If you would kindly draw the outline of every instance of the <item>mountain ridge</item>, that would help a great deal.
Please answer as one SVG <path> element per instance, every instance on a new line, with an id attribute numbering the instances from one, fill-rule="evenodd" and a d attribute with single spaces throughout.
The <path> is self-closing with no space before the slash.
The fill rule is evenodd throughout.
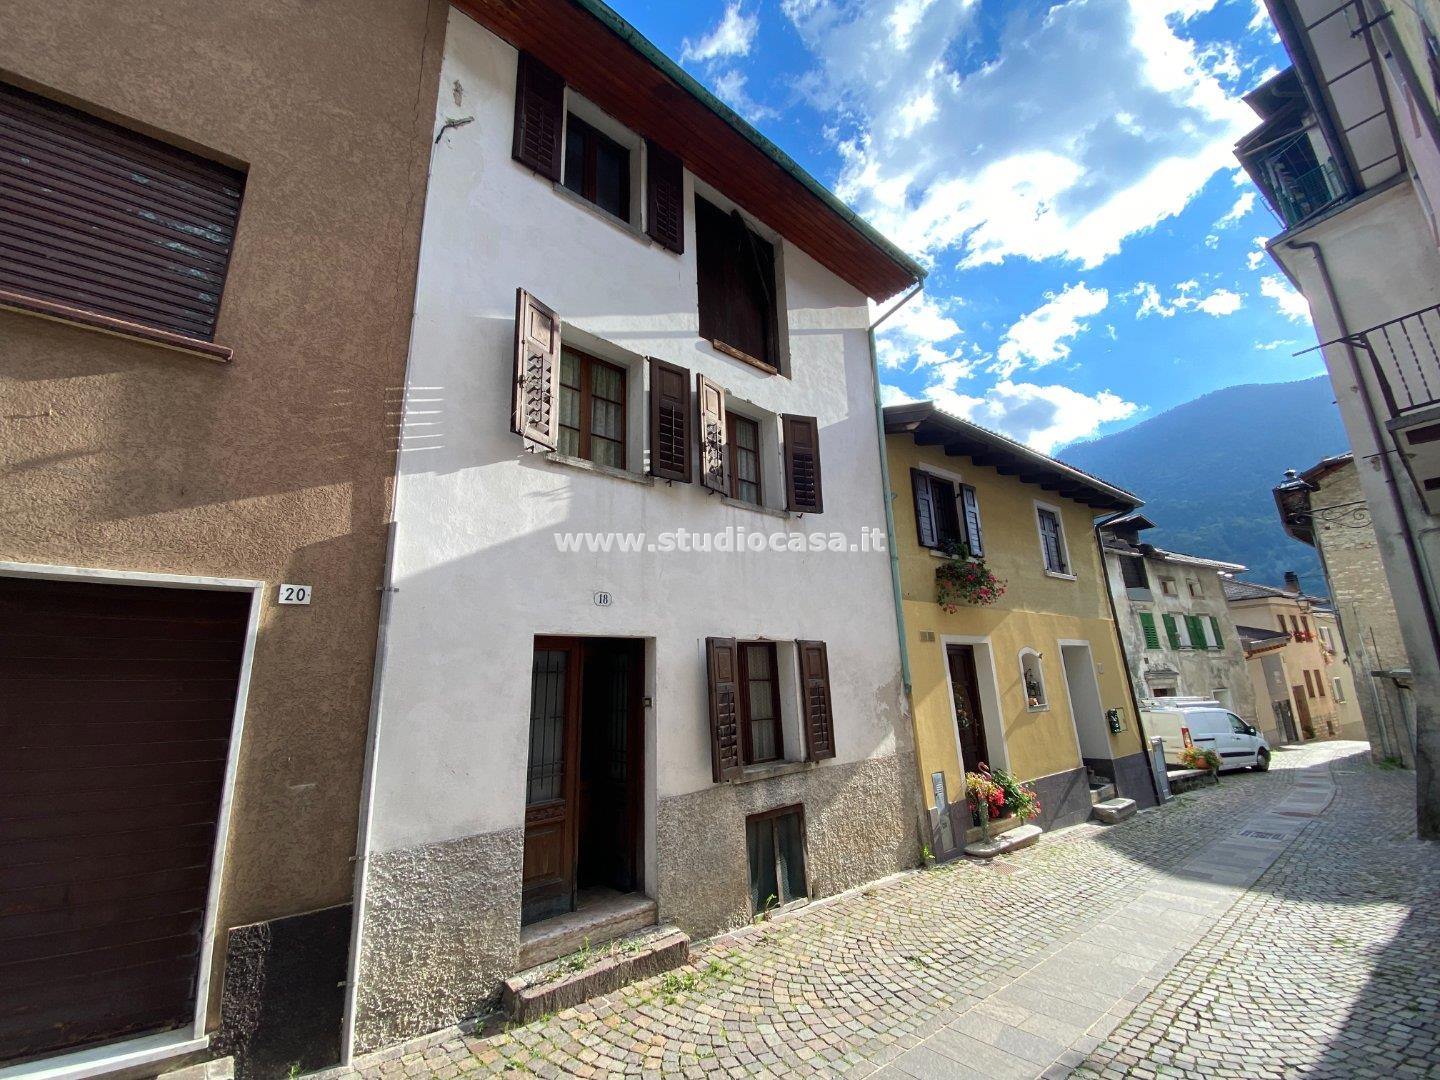
<path id="1" fill-rule="evenodd" d="M 1214 390 L 1119 431 L 1086 442 L 1074 443 L 1056 454 L 1061 460 L 1129 490 L 1147 501 L 1142 512 L 1157 524 L 1143 538 L 1161 547 L 1248 566 L 1244 579 L 1273 584 L 1282 583 L 1285 570 L 1296 570 L 1307 590 L 1326 592 L 1316 552 L 1284 534 L 1271 493 L 1288 468 L 1304 470 L 1324 457 L 1349 448 L 1327 375 L 1289 382 L 1245 384 Z"/>

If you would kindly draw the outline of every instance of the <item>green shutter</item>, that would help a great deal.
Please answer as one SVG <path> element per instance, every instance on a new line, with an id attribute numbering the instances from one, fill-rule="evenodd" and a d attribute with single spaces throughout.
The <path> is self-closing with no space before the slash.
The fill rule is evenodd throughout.
<path id="1" fill-rule="evenodd" d="M 1224 649 L 1224 644 L 1217 617 L 1212 616 L 1208 616 L 1211 624 L 1215 641 L 1215 649 Z"/>
<path id="2" fill-rule="evenodd" d="M 1160 643 L 1153 615 L 1142 611 L 1139 615 L 1146 649 L 1160 649 Z"/>
<path id="3" fill-rule="evenodd" d="M 1207 648 L 1203 624 L 1199 616 L 1185 615 L 1190 643 L 1190 648 L 1203 650 Z"/>
<path id="4" fill-rule="evenodd" d="M 1180 644 L 1178 630 L 1174 616 L 1170 614 L 1163 614 L 1162 619 L 1170 647 L 1173 649 L 1180 649 Z"/>

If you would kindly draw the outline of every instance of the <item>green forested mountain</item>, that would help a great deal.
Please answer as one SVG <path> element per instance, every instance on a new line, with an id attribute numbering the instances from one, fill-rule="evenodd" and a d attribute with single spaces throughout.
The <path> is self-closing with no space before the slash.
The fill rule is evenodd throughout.
<path id="1" fill-rule="evenodd" d="M 1302 471 L 1326 456 L 1349 448 L 1327 376 L 1289 383 L 1240 385 L 1212 392 L 1119 432 L 1063 449 L 1057 457 L 1136 493 L 1146 501 L 1144 512 L 1158 526 L 1143 536 L 1163 548 L 1247 564 L 1249 580 L 1281 585 L 1285 570 L 1295 569 L 1307 589 L 1321 593 L 1326 590 L 1314 550 L 1284 535 L 1270 490 L 1290 467 Z"/>

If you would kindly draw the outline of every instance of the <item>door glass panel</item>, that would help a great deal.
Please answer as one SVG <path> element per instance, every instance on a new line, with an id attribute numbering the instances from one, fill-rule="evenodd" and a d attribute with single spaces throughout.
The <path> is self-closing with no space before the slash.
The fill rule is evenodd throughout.
<path id="1" fill-rule="evenodd" d="M 561 797 L 564 774 L 564 743 L 566 666 L 567 654 L 565 650 L 536 650 L 533 663 L 529 758 L 526 801 L 528 805 L 554 801 Z"/>

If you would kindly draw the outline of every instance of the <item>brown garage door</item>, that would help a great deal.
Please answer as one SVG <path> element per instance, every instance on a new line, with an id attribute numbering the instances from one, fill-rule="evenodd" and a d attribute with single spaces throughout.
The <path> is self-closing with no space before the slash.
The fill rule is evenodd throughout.
<path id="1" fill-rule="evenodd" d="M 0 577 L 0 1064 L 133 1035 L 187 1026 L 193 1019 L 202 923 L 251 594 Z"/>

